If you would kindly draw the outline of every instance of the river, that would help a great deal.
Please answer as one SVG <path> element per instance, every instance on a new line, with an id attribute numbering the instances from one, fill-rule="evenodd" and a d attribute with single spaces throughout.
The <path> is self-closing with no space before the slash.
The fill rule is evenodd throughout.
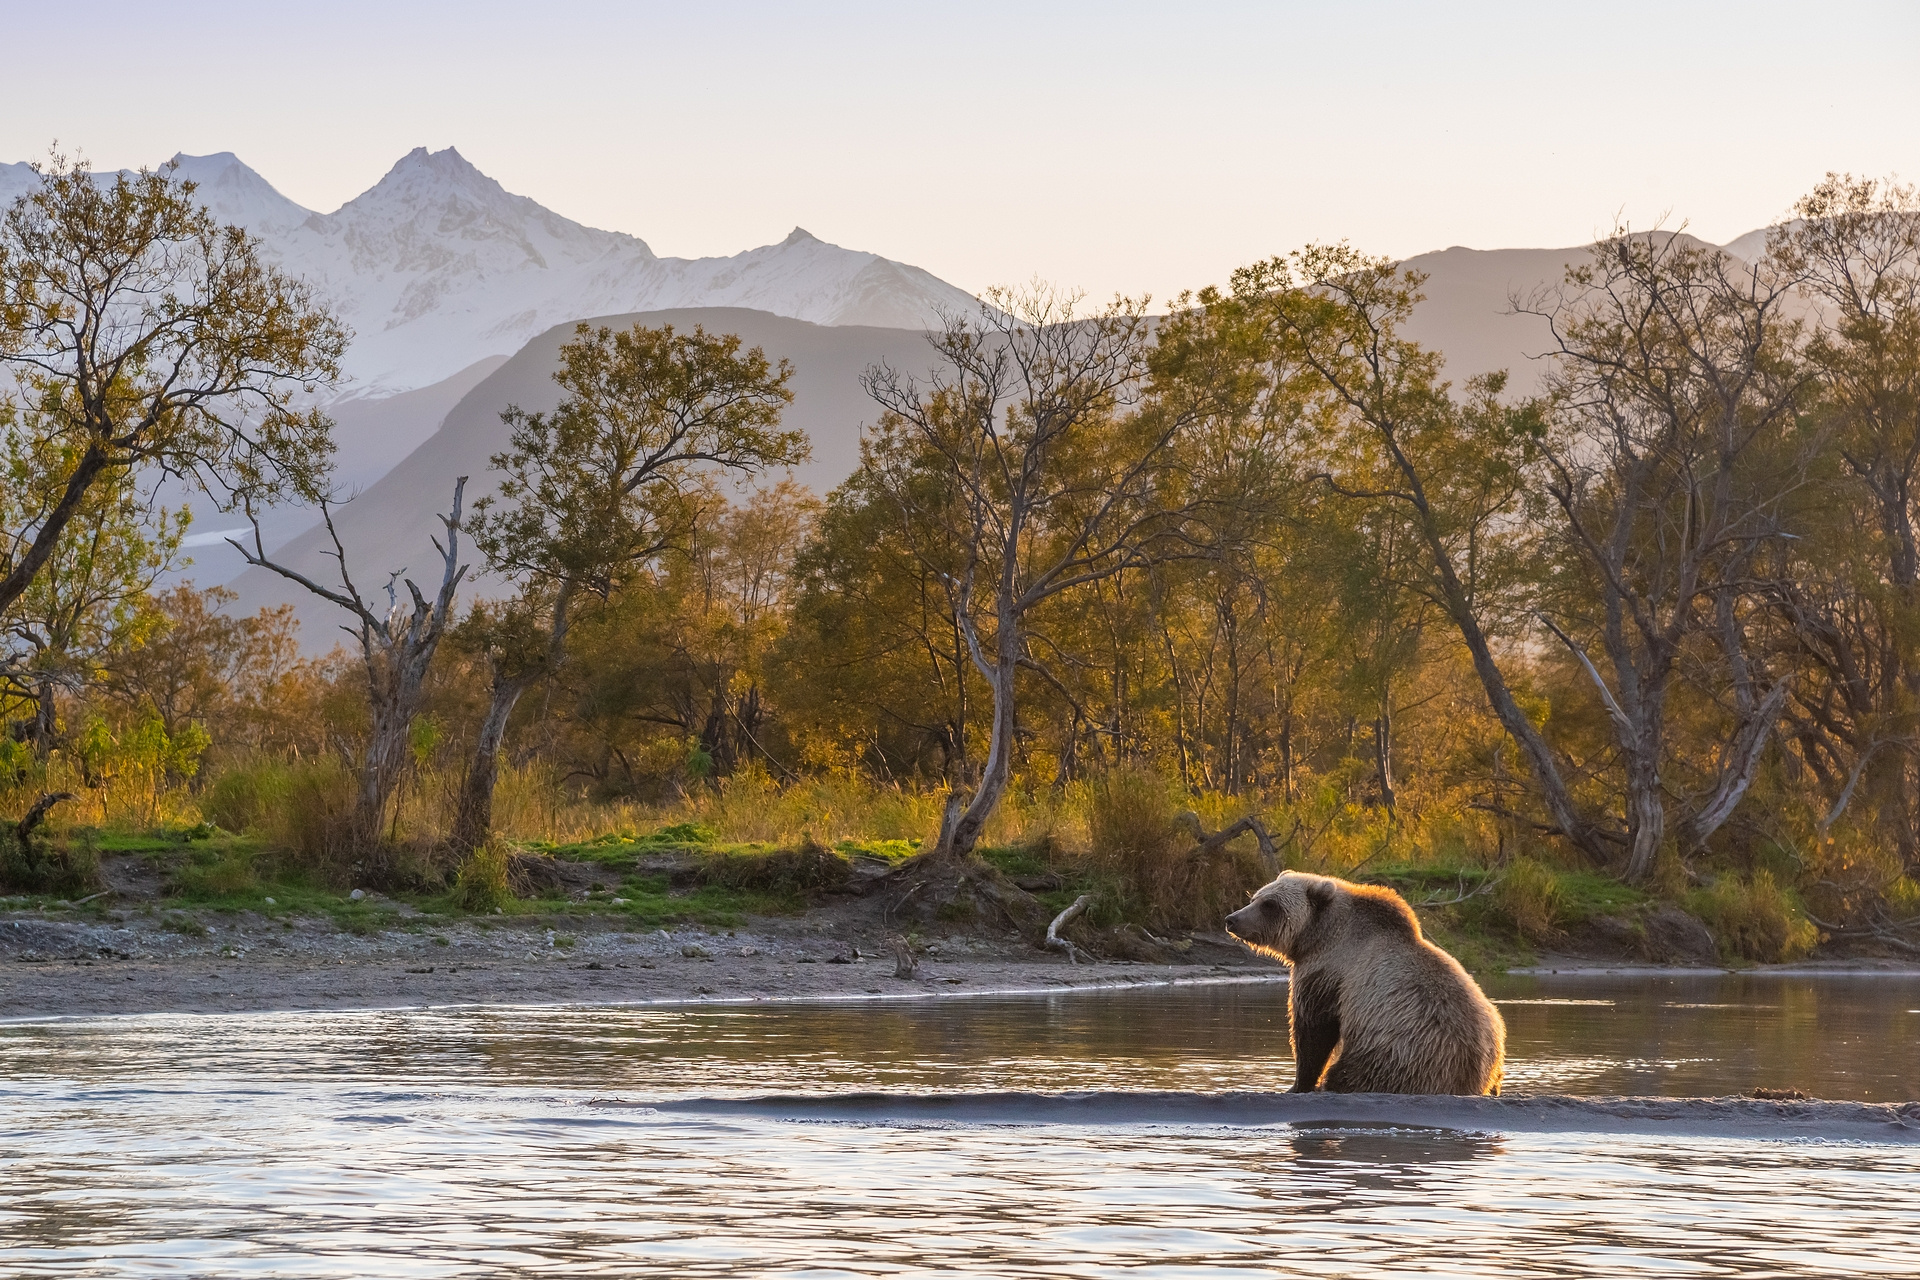
<path id="1" fill-rule="evenodd" d="M 1507 977 L 1489 985 L 1510 1025 L 1507 1098 L 1448 1111 L 1418 1103 L 1287 1113 L 1285 987 L 1271 983 L 1051 995 L 740 1006 L 474 1008 L 45 1020 L 0 1025 L 0 1271 L 9 1276 L 1252 1276 L 1256 1275 L 1719 1276 L 1920 1275 L 1920 1126 L 1874 1122 L 1875 1105 L 1920 1099 L 1920 977 Z M 1805 1090 L 1829 1105 L 1681 1104 L 1637 1109 L 1551 1098 L 1726 1096 L 1762 1087 Z"/>

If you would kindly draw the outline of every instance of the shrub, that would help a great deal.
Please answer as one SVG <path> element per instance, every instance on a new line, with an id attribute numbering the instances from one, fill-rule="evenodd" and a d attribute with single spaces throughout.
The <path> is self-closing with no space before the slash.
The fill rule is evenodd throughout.
<path id="1" fill-rule="evenodd" d="M 349 768 L 335 757 L 294 762 L 259 761 L 226 770 L 209 785 L 200 805 L 205 817 L 226 830 L 256 834 L 286 854 L 293 865 L 326 880 L 337 880 L 352 860 L 353 852 L 347 829 L 355 779 Z"/>
<path id="2" fill-rule="evenodd" d="M 664 827 L 644 839 L 653 843 L 702 845 L 713 843 L 718 835 L 712 827 L 700 822 L 684 821 Z"/>
<path id="3" fill-rule="evenodd" d="M 1709 926 L 1724 955 L 1760 962 L 1776 962 L 1805 956 L 1819 940 L 1818 930 L 1805 916 L 1791 892 L 1778 886 L 1770 872 L 1758 869 L 1747 882 L 1730 873 L 1719 878 L 1712 886 L 1688 895 L 1687 907 Z"/>
<path id="4" fill-rule="evenodd" d="M 1517 935 L 1529 941 L 1542 942 L 1556 935 L 1564 909 L 1563 895 L 1557 879 L 1551 870 L 1531 858 L 1518 858 L 1511 863 L 1491 895 L 1493 910 Z"/>
<path id="5" fill-rule="evenodd" d="M 1093 867 L 1114 879 L 1119 899 L 1101 916 L 1135 917 L 1162 929 L 1217 928 L 1226 914 L 1239 907 L 1266 878 L 1250 836 L 1196 858 L 1191 852 L 1192 838 L 1178 826 L 1175 797 L 1167 782 L 1144 770 L 1115 770 L 1094 787 L 1088 801 L 1088 826 Z"/>
<path id="6" fill-rule="evenodd" d="M 467 856 L 457 872 L 451 896 L 456 906 L 469 911 L 490 912 L 500 909 L 513 900 L 509 877 L 511 850 L 504 842 L 494 838 Z"/>
<path id="7" fill-rule="evenodd" d="M 250 891 L 258 886 L 257 872 L 251 855 L 241 850 L 196 850 L 171 873 L 169 887 L 172 892 L 186 898 L 201 899 L 222 897 Z"/>
<path id="8" fill-rule="evenodd" d="M 287 802 L 291 770 L 282 763 L 269 761 L 228 769 L 214 778 L 200 798 L 200 807 L 204 816 L 219 827 L 236 832 L 262 831 L 270 814 Z"/>
<path id="9" fill-rule="evenodd" d="M 1920 917 L 1920 881 L 1904 875 L 1895 879 L 1882 893 L 1890 912 L 1897 918 Z"/>
<path id="10" fill-rule="evenodd" d="M 716 854 L 705 861 L 700 872 L 701 882 L 731 889 L 785 895 L 805 895 L 844 887 L 850 874 L 850 864 L 841 855 L 809 838 L 794 848 L 765 852 Z"/>
<path id="11" fill-rule="evenodd" d="M 1176 807 L 1165 783 L 1159 777 L 1140 769 L 1113 770 L 1095 787 L 1090 797 L 1088 824 L 1094 862 L 1144 889 L 1163 875 L 1179 837 L 1175 822 Z"/>
<path id="12" fill-rule="evenodd" d="M 47 839 L 36 835 L 25 848 L 17 838 L 11 824 L 0 820 L 0 887 L 27 893 L 72 896 L 83 895 L 100 887 L 99 859 L 89 834 L 61 834 Z"/>

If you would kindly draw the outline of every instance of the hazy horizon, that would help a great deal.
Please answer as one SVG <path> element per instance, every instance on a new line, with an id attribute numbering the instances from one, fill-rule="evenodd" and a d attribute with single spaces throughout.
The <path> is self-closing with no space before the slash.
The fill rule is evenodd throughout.
<path id="1" fill-rule="evenodd" d="M 326 212 L 374 184 L 411 147 L 453 147 L 508 188 L 585 224 L 638 235 L 663 256 L 723 255 L 776 241 L 798 224 L 824 239 L 916 264 L 970 291 L 1038 276 L 1093 292 L 1170 293 L 1222 279 L 1234 266 L 1311 240 L 1340 238 L 1399 257 L 1460 245 L 1481 249 L 1577 245 L 1622 217 L 1641 227 L 1662 220 L 1722 243 L 1775 219 L 1830 168 L 1878 175 L 1915 169 L 1920 9 L 1892 4 L 1805 6 L 1621 6 L 1600 20 L 1515 5 L 1317 7 L 1217 4 L 1182 10 L 1068 4 L 901 10 L 882 5 L 548 6 L 536 23 L 522 7 L 340 4 L 320 18 L 212 2 L 152 9 L 108 2 L 97 28 L 116 34 L 77 94 L 65 59 L 17 57 L 0 159 L 40 159 L 54 140 L 105 168 L 157 163 L 176 152 L 232 151 L 297 203 Z M 11 16 L 15 48 L 56 48 L 71 35 L 51 8 Z"/>

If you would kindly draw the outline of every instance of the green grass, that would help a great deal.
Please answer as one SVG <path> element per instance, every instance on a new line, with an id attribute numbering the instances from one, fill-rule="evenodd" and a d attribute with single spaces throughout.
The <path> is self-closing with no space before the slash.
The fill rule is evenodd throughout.
<path id="1" fill-rule="evenodd" d="M 657 833 L 651 836 L 609 835 L 589 841 L 568 843 L 526 842 L 520 847 L 572 861 L 596 864 L 618 870 L 631 870 L 642 857 L 665 854 L 682 854 L 692 856 L 713 856 L 731 854 L 761 854 L 775 851 L 783 846 L 768 842 L 737 842 L 699 841 L 667 837 Z M 683 832 L 693 824 L 680 824 L 667 832 Z"/>
<path id="2" fill-rule="evenodd" d="M 903 839 L 843 839 L 832 845 L 835 851 L 850 859 L 858 855 L 873 857 L 897 864 L 913 856 L 920 851 L 920 842 Z"/>
<path id="3" fill-rule="evenodd" d="M 1618 915 L 1630 912 L 1654 900 L 1651 894 L 1600 873 L 1581 871 L 1577 872 L 1560 872 L 1556 874 L 1568 923 L 1581 923 L 1602 915 Z"/>
<path id="4" fill-rule="evenodd" d="M 193 826 L 152 828 L 141 830 L 73 828 L 71 834 L 89 838 L 101 853 L 139 854 L 164 854 L 178 851 L 189 845 L 208 844 L 222 846 L 237 844 L 258 847 L 258 841 L 224 832 L 211 824 L 203 823 Z"/>
<path id="5" fill-rule="evenodd" d="M 648 928 L 671 923 L 689 923 L 707 926 L 738 926 L 747 915 L 794 915 L 806 910 L 806 897 L 798 894 L 775 894 L 708 884 L 676 893 L 665 876 L 628 876 L 614 895 L 596 895 L 585 902 L 567 902 L 563 909 L 569 915 L 600 915 Z"/>
<path id="6" fill-rule="evenodd" d="M 1023 845 L 1008 846 L 982 846 L 977 849 L 978 856 L 1008 876 L 1031 876 L 1052 873 L 1058 870 L 1051 865 L 1048 848 L 1044 845 Z"/>

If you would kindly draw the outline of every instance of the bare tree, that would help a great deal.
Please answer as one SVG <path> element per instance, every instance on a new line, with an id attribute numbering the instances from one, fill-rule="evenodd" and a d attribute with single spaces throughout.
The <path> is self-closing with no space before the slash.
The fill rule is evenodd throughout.
<path id="1" fill-rule="evenodd" d="M 1569 272 L 1569 290 L 1546 313 L 1559 343 L 1553 386 L 1557 427 L 1543 438 L 1549 490 L 1563 520 L 1555 539 L 1575 590 L 1558 601 L 1575 629 L 1597 638 L 1605 673 L 1582 641 L 1542 612 L 1542 621 L 1576 657 L 1607 711 L 1622 761 L 1629 880 L 1647 877 L 1664 840 L 1677 838 L 1687 853 L 1718 830 L 1746 794 L 1789 691 L 1787 679 L 1771 677 L 1750 653 L 1738 612 L 1757 596 L 1761 554 L 1789 532 L 1783 517 L 1811 462 L 1811 440 L 1801 427 L 1813 372 L 1802 356 L 1802 328 L 1787 310 L 1798 279 L 1771 261 L 1750 265 L 1680 235 L 1621 233 L 1595 247 L 1590 262 Z M 1700 641 L 1719 651 L 1718 683 L 1730 702 L 1730 731 L 1702 789 L 1687 795 L 1669 777 L 1668 704 L 1684 651 Z"/>
<path id="2" fill-rule="evenodd" d="M 352 579 L 329 501 L 321 501 L 321 510 L 339 570 L 340 588 L 333 590 L 267 557 L 256 518 L 252 550 L 234 539 L 227 540 L 249 563 L 269 570 L 350 612 L 356 621 L 340 628 L 356 638 L 367 680 L 371 730 L 359 762 L 359 777 L 350 830 L 357 847 L 369 852 L 381 846 L 390 801 L 409 760 L 409 731 L 421 705 L 425 680 L 437 648 L 448 627 L 456 591 L 468 568 L 458 560 L 465 475 L 456 480 L 451 510 L 441 518 L 447 541 L 431 540 L 442 561 L 442 578 L 435 596 L 429 601 L 403 568 L 390 572 L 385 589 L 386 607 L 380 611 L 362 595 Z M 403 603 L 397 588 L 404 583 L 409 599 Z"/>

